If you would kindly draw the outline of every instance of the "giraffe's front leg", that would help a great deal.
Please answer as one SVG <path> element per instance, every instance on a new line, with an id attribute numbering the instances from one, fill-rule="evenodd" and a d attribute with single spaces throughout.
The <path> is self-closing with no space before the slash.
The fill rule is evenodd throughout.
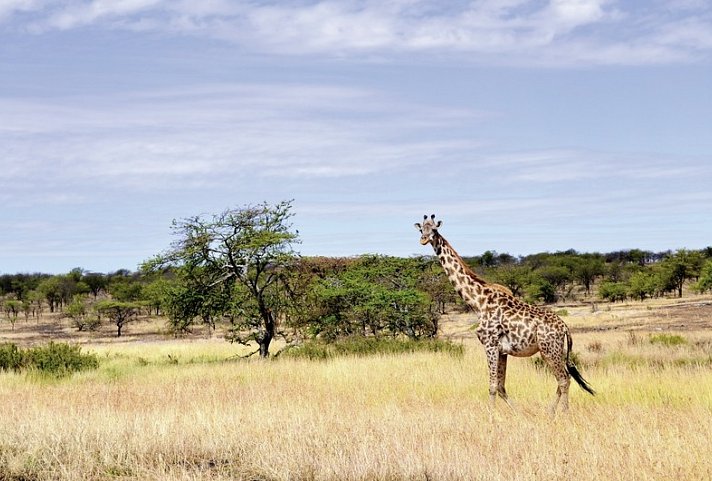
<path id="1" fill-rule="evenodd" d="M 496 398 L 500 385 L 499 381 L 500 369 L 500 356 L 499 347 L 496 345 L 491 345 L 489 346 L 485 346 L 485 351 L 487 359 L 489 375 L 489 398 L 490 404 L 493 408 L 496 402 Z"/>

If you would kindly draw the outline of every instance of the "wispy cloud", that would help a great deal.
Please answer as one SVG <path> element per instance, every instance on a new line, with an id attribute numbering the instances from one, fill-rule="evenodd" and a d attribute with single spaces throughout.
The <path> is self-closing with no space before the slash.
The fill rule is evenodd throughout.
<path id="1" fill-rule="evenodd" d="M 0 99 L 0 183 L 11 204 L 14 192 L 24 192 L 22 202 L 77 203 L 83 198 L 83 192 L 68 190 L 70 186 L 108 184 L 146 190 L 241 184 L 248 179 L 274 179 L 278 182 L 351 181 L 397 175 L 404 179 L 417 179 L 419 173 L 438 174 L 431 184 L 448 198 L 447 181 L 461 186 L 468 177 L 490 191 L 552 185 L 579 185 L 597 181 L 614 182 L 669 179 L 673 181 L 692 180 L 712 175 L 704 160 L 673 156 L 554 148 L 528 151 L 509 151 L 484 139 L 473 138 L 470 133 L 489 113 L 406 103 L 373 90 L 325 85 L 255 84 L 228 84 L 152 92 L 120 93 L 100 98 L 82 97 L 82 103 L 71 97 L 49 99 Z M 29 187 L 41 177 L 45 183 L 44 195 L 28 195 Z M 52 184 L 60 191 L 52 193 Z"/>
<path id="2" fill-rule="evenodd" d="M 709 60 L 712 49 L 712 6 L 707 2 L 657 1 L 642 4 L 612 0 L 550 0 L 544 3 L 532 0 L 485 0 L 474 2 L 419 0 L 380 1 L 376 0 L 331 0 L 284 2 L 269 1 L 263 2 L 216 0 L 197 2 L 182 0 L 9 0 L 0 4 L 0 21 L 5 29 L 36 32 L 75 29 L 88 26 L 210 37 L 238 44 L 253 51 L 283 55 L 322 55 L 363 58 L 429 53 L 459 55 L 471 62 L 490 62 L 523 65 L 567 65 L 652 64 Z"/>
<path id="3" fill-rule="evenodd" d="M 99 99 L 82 98 L 81 104 L 72 97 L 47 100 L 31 99 L 0 99 L 0 185 L 12 191 L 14 185 L 30 182 L 40 174 L 50 182 L 67 184 L 106 182 L 134 187 L 189 186 L 195 182 L 223 184 L 249 178 L 315 179 L 322 178 L 344 178 L 400 171 L 471 150 L 478 145 L 476 140 L 459 138 L 441 139 L 438 134 L 464 121 L 476 122 L 480 113 L 407 104 L 385 98 L 377 92 L 329 85 L 225 85 L 168 91 L 119 94 Z"/>

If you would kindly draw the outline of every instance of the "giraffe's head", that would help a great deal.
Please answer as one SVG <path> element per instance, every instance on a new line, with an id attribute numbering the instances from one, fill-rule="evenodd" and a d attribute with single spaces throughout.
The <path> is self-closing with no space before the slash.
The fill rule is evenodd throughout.
<path id="1" fill-rule="evenodd" d="M 421 235 L 420 244 L 425 245 L 432 242 L 434 238 L 437 233 L 437 229 L 442 225 L 442 221 L 435 221 L 435 216 L 436 215 L 432 214 L 429 219 L 427 215 L 424 215 L 423 223 L 415 223 L 415 227 L 420 231 Z"/>

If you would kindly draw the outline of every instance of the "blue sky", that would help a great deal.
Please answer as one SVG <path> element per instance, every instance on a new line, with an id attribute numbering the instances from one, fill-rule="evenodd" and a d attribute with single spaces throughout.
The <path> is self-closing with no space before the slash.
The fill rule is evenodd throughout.
<path id="1" fill-rule="evenodd" d="M 131 268 L 171 245 L 171 220 L 250 204 L 294 199 L 294 224 L 301 236 L 300 252 L 307 255 L 426 254 L 412 223 L 433 212 L 444 221 L 442 232 L 462 255 L 475 255 L 489 249 L 516 255 L 573 248 L 580 251 L 701 248 L 712 244 L 712 2 L 691 0 L 614 1 L 608 0 L 353 1 L 103 0 L 0 0 L 0 272 L 63 272 L 76 267 L 103 272 Z"/>

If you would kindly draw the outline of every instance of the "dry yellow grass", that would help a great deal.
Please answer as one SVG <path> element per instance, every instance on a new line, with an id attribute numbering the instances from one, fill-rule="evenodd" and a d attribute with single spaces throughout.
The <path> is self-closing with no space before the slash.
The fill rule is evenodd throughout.
<path id="1" fill-rule="evenodd" d="M 109 479 L 169 479 L 370 480 L 383 479 L 494 480 L 585 479 L 596 480 L 709 479 L 712 475 L 712 427 L 712 374 L 708 366 L 659 367 L 616 365 L 586 369 L 585 374 L 601 394 L 594 399 L 572 385 L 572 412 L 551 419 L 546 408 L 555 388 L 554 379 L 527 360 L 515 359 L 510 363 L 508 387 L 516 408 L 512 411 L 501 404 L 492 412 L 488 410 L 484 355 L 472 344 L 462 360 L 441 354 L 421 354 L 314 362 L 293 360 L 210 363 L 224 355 L 224 345 L 206 343 L 188 348 L 176 345 L 169 359 L 166 345 L 151 355 L 151 346 L 123 348 L 101 347 L 102 369 L 52 383 L 12 374 L 0 374 L 0 479 L 74 480 Z"/>
<path id="2" fill-rule="evenodd" d="M 458 480 L 631 480 L 712 479 L 712 335 L 705 312 L 679 317 L 674 304 L 634 303 L 591 311 L 590 307 L 567 307 L 566 321 L 574 330 L 574 348 L 583 363 L 583 374 L 600 393 L 592 398 L 572 384 L 570 413 L 549 417 L 547 408 L 555 389 L 555 380 L 528 359 L 511 359 L 507 385 L 515 407 L 513 411 L 501 403 L 491 412 L 487 403 L 487 378 L 484 355 L 466 323 L 469 315 L 452 316 L 444 322 L 448 334 L 466 344 L 464 358 L 428 353 L 314 362 L 285 359 L 274 361 L 225 361 L 236 353 L 236 347 L 216 338 L 190 342 L 161 338 L 155 334 L 126 343 L 111 343 L 109 338 L 93 339 L 84 347 L 101 357 L 101 369 L 54 382 L 16 374 L 0 374 L 0 480 L 398 480 L 403 479 Z M 680 334 L 686 342 L 677 346 L 650 342 L 651 333 Z M 146 325 L 146 332 L 158 331 Z"/>

